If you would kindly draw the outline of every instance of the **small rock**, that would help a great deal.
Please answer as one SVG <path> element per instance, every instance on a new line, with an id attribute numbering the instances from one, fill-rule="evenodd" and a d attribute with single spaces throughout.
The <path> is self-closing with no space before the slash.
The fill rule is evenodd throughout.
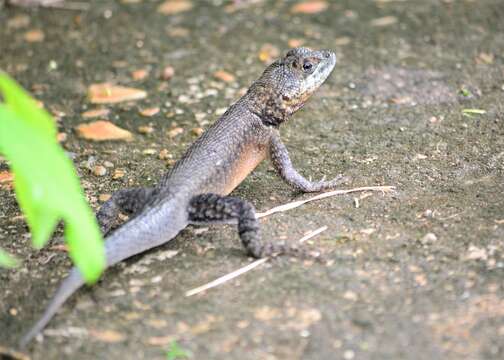
<path id="1" fill-rule="evenodd" d="M 111 194 L 110 194 L 104 193 L 106 194 L 100 194 L 98 198 L 101 203 L 102 201 L 102 203 L 107 201 L 111 198 Z"/>
<path id="2" fill-rule="evenodd" d="M 143 134 L 150 134 L 154 132 L 154 128 L 151 126 L 140 126 L 139 128 L 138 126 L 138 131 Z"/>
<path id="3" fill-rule="evenodd" d="M 158 12 L 164 15 L 172 15 L 177 14 L 191 10 L 193 6 L 192 2 L 187 0 L 168 0 L 159 5 L 157 12 Z"/>
<path id="4" fill-rule="evenodd" d="M 116 169 L 114 172 L 114 173 L 112 177 L 114 179 L 119 179 L 125 176 L 125 171 L 122 169 Z"/>
<path id="5" fill-rule="evenodd" d="M 183 128 L 179 127 L 175 127 L 175 128 L 170 129 L 167 133 L 170 138 L 173 138 L 183 133 L 184 132 Z"/>
<path id="6" fill-rule="evenodd" d="M 164 149 L 159 152 L 159 159 L 163 160 L 172 159 L 173 157 L 173 155 L 169 153 L 167 149 Z"/>
<path id="7" fill-rule="evenodd" d="M 201 136 L 203 134 L 204 130 L 203 128 L 199 127 L 191 129 L 191 133 L 196 136 Z"/>
<path id="8" fill-rule="evenodd" d="M 60 143 L 62 143 L 66 141 L 68 136 L 67 134 L 63 132 L 59 132 L 57 135 L 57 141 Z"/>
<path id="9" fill-rule="evenodd" d="M 93 174 L 97 176 L 105 176 L 107 172 L 107 170 L 104 166 L 100 165 L 96 165 L 93 169 Z"/>
<path id="10" fill-rule="evenodd" d="M 138 81 L 143 80 L 148 77 L 149 73 L 149 70 L 147 69 L 137 69 L 139 70 L 135 70 L 131 73 L 133 80 Z"/>
<path id="11" fill-rule="evenodd" d="M 114 164 L 113 163 L 109 161 L 105 161 L 104 164 L 105 167 L 109 168 L 113 168 L 114 166 Z"/>
<path id="12" fill-rule="evenodd" d="M 174 68 L 171 66 L 165 66 L 162 73 L 161 78 L 166 81 L 169 80 L 174 76 L 175 72 Z"/>
<path id="13" fill-rule="evenodd" d="M 145 155 L 154 155 L 157 151 L 154 149 L 146 149 L 141 152 Z"/>
<path id="14" fill-rule="evenodd" d="M 141 116 L 147 117 L 151 117 L 159 113 L 160 109 L 159 107 L 153 107 L 151 108 L 142 109 L 139 113 Z"/>
<path id="15" fill-rule="evenodd" d="M 434 243 L 438 240 L 436 235 L 433 233 L 428 233 L 420 239 L 420 243 L 423 245 L 428 245 Z"/>
<path id="16" fill-rule="evenodd" d="M 343 294 L 343 298 L 350 301 L 356 301 L 358 300 L 358 296 L 355 292 L 348 290 Z"/>

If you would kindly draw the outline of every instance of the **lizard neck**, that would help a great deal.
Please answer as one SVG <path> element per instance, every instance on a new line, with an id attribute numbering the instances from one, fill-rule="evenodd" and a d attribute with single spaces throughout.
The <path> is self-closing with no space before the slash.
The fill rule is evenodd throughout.
<path id="1" fill-rule="evenodd" d="M 249 111 L 258 116 L 264 125 L 278 128 L 283 123 L 288 120 L 292 113 L 292 108 L 288 104 L 287 100 L 284 96 L 265 84 L 256 82 L 249 89 L 242 99 Z"/>

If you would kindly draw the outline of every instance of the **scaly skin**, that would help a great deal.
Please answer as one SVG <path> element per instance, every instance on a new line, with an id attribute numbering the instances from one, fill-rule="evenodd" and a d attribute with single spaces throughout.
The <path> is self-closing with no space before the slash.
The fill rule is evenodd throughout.
<path id="1" fill-rule="evenodd" d="M 227 110 L 225 114 L 196 141 L 170 171 L 165 174 L 156 187 L 119 190 L 102 207 L 96 215 L 106 239 L 105 243 L 107 266 L 111 266 L 129 257 L 165 243 L 173 238 L 191 222 L 217 222 L 237 220 L 240 239 L 250 256 L 261 257 L 279 254 L 298 255 L 300 251 L 295 247 L 260 241 L 259 226 L 253 206 L 242 199 L 227 196 L 259 163 L 269 155 L 279 175 L 290 185 L 304 192 L 320 191 L 332 188 L 338 184 L 338 179 L 312 183 L 300 175 L 293 167 L 285 147 L 281 142 L 278 129 L 291 115 L 301 108 L 314 91 L 324 82 L 334 68 L 336 61 L 335 55 L 328 51 L 315 51 L 305 48 L 297 48 L 289 51 L 285 57 L 271 64 L 257 81 L 252 84 L 247 93 Z M 78 270 L 74 267 L 60 287 L 41 318 L 21 340 L 21 346 L 25 345 L 45 327 L 59 308 L 84 282 Z M 120 211 L 130 214 L 130 221 L 111 232 Z"/>

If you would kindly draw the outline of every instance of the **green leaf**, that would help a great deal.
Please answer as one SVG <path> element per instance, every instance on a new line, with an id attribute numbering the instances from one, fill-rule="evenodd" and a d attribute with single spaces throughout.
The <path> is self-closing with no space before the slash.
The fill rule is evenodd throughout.
<path id="1" fill-rule="evenodd" d="M 98 279 L 105 266 L 105 257 L 101 234 L 94 215 L 87 204 L 83 193 L 80 187 L 79 180 L 72 163 L 56 140 L 56 126 L 48 113 L 37 107 L 36 102 L 7 75 L 0 73 L 0 90 L 7 103 L 0 104 L 0 152 L 10 161 L 11 169 L 14 174 L 14 187 L 19 205 L 25 216 L 31 231 L 34 246 L 42 247 L 49 239 L 59 221 L 63 220 L 65 224 L 65 234 L 70 256 L 85 278 L 90 284 Z"/>
<path id="2" fill-rule="evenodd" d="M 188 351 L 180 347 L 180 345 L 175 341 L 173 341 L 170 345 L 170 346 L 166 354 L 167 360 L 176 360 L 184 358 L 187 358 L 191 357 L 191 353 Z"/>
<path id="3" fill-rule="evenodd" d="M 7 253 L 0 248 L 0 267 L 11 268 L 17 267 L 19 263 L 17 259 Z"/>

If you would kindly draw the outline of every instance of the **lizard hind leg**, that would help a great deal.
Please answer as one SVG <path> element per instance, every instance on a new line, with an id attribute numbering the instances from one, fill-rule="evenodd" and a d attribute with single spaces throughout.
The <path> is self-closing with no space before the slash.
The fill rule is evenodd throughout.
<path id="1" fill-rule="evenodd" d="M 261 240 L 259 226 L 259 222 L 255 216 L 255 210 L 252 204 L 246 201 L 236 197 L 218 195 L 218 194 L 209 193 L 196 196 L 191 199 L 188 210 L 189 220 L 196 223 L 213 222 L 225 222 L 231 220 L 237 220 L 238 226 L 238 232 L 242 243 L 247 251 L 248 255 L 258 258 L 283 254 L 293 256 L 303 255 L 298 248 L 294 246 L 290 246 L 280 243 L 265 242 Z"/>
<path id="2" fill-rule="evenodd" d="M 154 188 L 135 187 L 137 188 L 124 189 L 114 192 L 111 197 L 101 206 L 96 215 L 97 220 L 103 234 L 107 235 L 116 224 L 120 212 L 130 215 L 136 215 L 145 205 L 150 198 L 153 192 Z"/>

